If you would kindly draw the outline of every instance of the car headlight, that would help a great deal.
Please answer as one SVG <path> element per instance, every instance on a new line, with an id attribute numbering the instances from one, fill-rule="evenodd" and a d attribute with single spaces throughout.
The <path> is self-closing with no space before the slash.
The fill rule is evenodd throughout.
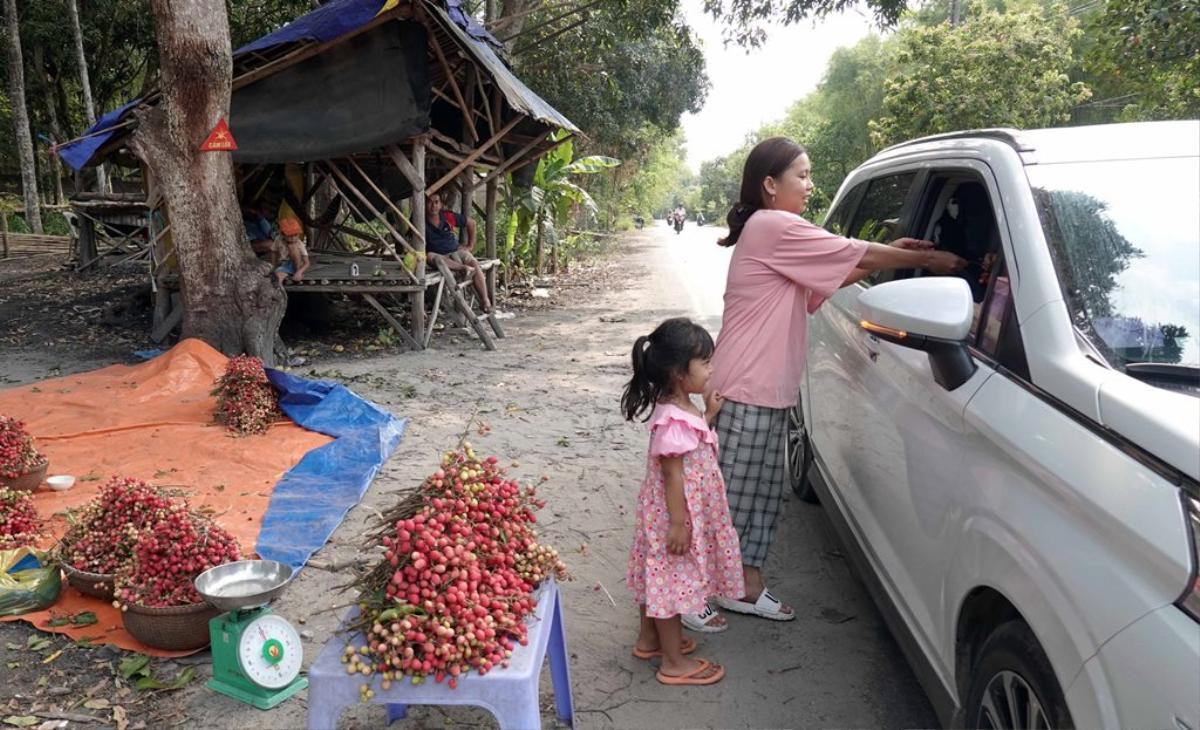
<path id="1" fill-rule="evenodd" d="M 1176 604 L 1182 610 L 1200 623 L 1200 500 L 1185 494 L 1183 498 L 1191 549 L 1191 573 L 1188 586 Z"/>

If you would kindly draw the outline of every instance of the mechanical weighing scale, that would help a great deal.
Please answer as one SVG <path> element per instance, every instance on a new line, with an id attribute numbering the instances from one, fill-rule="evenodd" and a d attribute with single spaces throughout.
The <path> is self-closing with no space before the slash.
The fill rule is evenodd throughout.
<path id="1" fill-rule="evenodd" d="M 199 575 L 194 582 L 196 589 L 207 602 L 226 612 L 209 621 L 213 663 L 213 676 L 206 687 L 262 709 L 271 709 L 308 685 L 308 679 L 299 676 L 303 655 L 300 635 L 286 619 L 273 613 L 268 603 L 282 592 L 292 577 L 293 571 L 289 566 L 271 560 L 243 560 L 214 567 Z"/>

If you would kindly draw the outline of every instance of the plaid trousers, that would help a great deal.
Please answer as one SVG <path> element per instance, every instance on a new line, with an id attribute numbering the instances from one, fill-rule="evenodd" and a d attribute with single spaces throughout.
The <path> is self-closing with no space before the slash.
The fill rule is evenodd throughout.
<path id="1" fill-rule="evenodd" d="M 719 463 L 726 487 L 732 521 L 739 535 L 743 564 L 761 568 L 765 563 L 785 494 L 785 478 L 784 447 L 787 434 L 787 409 L 762 407 L 727 400 L 716 418 L 715 427 L 718 435 Z"/>

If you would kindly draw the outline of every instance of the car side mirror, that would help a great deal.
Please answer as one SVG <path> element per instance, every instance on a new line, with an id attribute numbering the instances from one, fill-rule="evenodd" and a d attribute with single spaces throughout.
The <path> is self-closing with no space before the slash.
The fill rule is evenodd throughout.
<path id="1" fill-rule="evenodd" d="M 935 381 L 948 390 L 953 390 L 965 383 L 975 372 L 976 366 L 968 351 L 966 343 L 974 316 L 974 301 L 967 281 L 957 277 L 921 277 L 890 282 L 871 287 L 858 297 L 858 310 L 861 328 L 881 339 L 902 346 L 927 352 Z"/>

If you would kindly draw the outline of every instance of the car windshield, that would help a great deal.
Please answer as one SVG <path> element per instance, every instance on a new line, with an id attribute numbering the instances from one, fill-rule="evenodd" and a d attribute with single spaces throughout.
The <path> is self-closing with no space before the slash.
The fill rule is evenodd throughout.
<path id="1" fill-rule="evenodd" d="M 1200 219 L 1196 208 L 1200 195 L 1200 157 L 1062 163 L 1027 166 L 1042 226 L 1056 264 L 1061 284 L 1077 329 L 1112 366 L 1133 374 L 1144 363 L 1200 367 Z"/>

